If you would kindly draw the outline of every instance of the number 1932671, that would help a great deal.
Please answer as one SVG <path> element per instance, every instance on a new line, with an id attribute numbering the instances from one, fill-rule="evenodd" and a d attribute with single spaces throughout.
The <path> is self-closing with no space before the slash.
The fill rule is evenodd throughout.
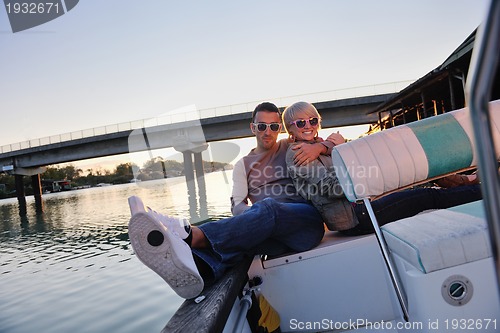
<path id="1" fill-rule="evenodd" d="M 497 319 L 445 319 L 444 322 L 446 329 L 457 330 L 463 331 L 464 330 L 473 330 L 492 329 L 492 328 L 496 330 L 497 326 Z"/>
<path id="2" fill-rule="evenodd" d="M 59 3 L 55 3 L 51 2 L 39 3 L 16 2 L 12 3 L 6 3 L 7 14 L 39 14 L 48 13 L 46 14 L 53 13 L 59 13 L 60 8 Z"/>

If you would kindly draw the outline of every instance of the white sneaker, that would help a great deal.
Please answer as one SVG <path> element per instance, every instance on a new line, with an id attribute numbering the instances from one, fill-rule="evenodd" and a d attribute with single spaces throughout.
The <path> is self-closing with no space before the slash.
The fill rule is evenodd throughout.
<path id="1" fill-rule="evenodd" d="M 136 213 L 141 212 L 152 214 L 153 216 L 167 227 L 167 229 L 182 239 L 188 238 L 191 232 L 191 226 L 189 222 L 184 218 L 170 217 L 157 212 L 148 207 L 146 209 L 142 201 L 139 197 L 135 196 L 130 196 L 128 201 L 132 216 Z"/>
<path id="2" fill-rule="evenodd" d="M 188 299 L 196 297 L 203 291 L 204 283 L 202 278 L 196 266 L 191 249 L 187 243 L 183 240 L 169 231 L 167 227 L 152 214 L 144 211 L 136 211 L 130 220 L 128 229 L 130 241 L 135 253 L 139 260 L 162 277 L 179 296 Z"/>
<path id="3" fill-rule="evenodd" d="M 140 212 L 146 212 L 145 206 L 140 198 L 136 196 L 132 196 L 128 198 L 128 202 L 131 213 L 132 216 L 137 213 Z"/>

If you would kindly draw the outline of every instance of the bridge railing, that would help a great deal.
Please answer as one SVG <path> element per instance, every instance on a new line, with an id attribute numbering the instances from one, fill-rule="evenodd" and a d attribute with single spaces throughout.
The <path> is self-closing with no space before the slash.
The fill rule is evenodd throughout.
<path id="1" fill-rule="evenodd" d="M 66 133 L 0 146 L 0 153 L 5 153 L 35 147 L 79 139 L 114 133 L 159 125 L 177 123 L 187 121 L 251 112 L 260 101 L 251 102 L 197 110 L 195 107 L 189 108 L 183 108 L 178 112 L 174 112 L 154 118 L 127 122 L 87 129 Z M 356 87 L 320 92 L 282 97 L 278 98 L 268 99 L 280 106 L 286 106 L 300 100 L 311 102 L 316 102 L 377 95 L 387 93 L 393 93 L 398 92 L 413 82 L 415 80 L 408 80 L 381 84 Z"/>

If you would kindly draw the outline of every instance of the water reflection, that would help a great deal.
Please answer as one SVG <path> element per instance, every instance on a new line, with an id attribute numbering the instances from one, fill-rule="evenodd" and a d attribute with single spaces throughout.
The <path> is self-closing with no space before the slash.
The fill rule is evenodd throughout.
<path id="1" fill-rule="evenodd" d="M 33 224 L 34 219 L 34 228 L 30 228 L 30 218 L 26 215 L 21 215 L 20 213 L 20 224 L 23 236 L 31 233 L 44 232 L 46 231 L 46 224 L 45 217 L 43 213 L 38 213 L 37 211 L 37 214 L 31 219 Z"/>
<path id="2" fill-rule="evenodd" d="M 207 201 L 206 190 L 205 183 L 202 177 L 202 182 L 198 181 L 198 192 L 196 186 L 195 181 L 193 180 L 187 182 L 187 189 L 189 205 L 189 214 L 190 220 L 194 224 L 200 223 L 205 221 L 209 219 Z M 200 178 L 197 179 L 200 180 Z"/>
<path id="3" fill-rule="evenodd" d="M 193 216 L 192 222 L 230 216 L 230 185 L 226 183 L 221 173 L 205 174 L 207 192 L 205 198 L 195 193 L 192 198 L 188 194 L 188 186 L 182 178 L 178 178 L 131 184 L 95 188 L 44 195 L 44 213 L 36 214 L 33 197 L 27 197 L 27 213 L 20 217 L 16 198 L 0 200 L 0 275 L 2 279 L 0 286 L 0 332 L 21 333 L 34 331 L 55 333 L 102 332 L 160 332 L 183 300 L 176 295 L 161 278 L 141 264 L 134 254 L 129 244 L 127 225 L 130 215 L 127 198 L 132 195 L 139 195 L 150 208 L 172 215 Z"/>

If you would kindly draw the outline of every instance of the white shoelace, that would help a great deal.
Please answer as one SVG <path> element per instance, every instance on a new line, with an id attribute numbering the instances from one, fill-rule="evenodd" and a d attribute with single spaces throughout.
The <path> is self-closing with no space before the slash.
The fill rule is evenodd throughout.
<path id="1" fill-rule="evenodd" d="M 181 219 L 173 217 L 170 217 L 155 211 L 149 207 L 147 207 L 149 213 L 150 213 L 165 226 L 166 226 L 169 231 L 176 236 L 182 239 L 184 239 L 187 235 L 187 231 L 186 233 L 185 231 L 186 235 L 182 236 L 180 235 L 179 230 L 183 230 L 184 231 L 184 227 L 181 223 Z"/>

